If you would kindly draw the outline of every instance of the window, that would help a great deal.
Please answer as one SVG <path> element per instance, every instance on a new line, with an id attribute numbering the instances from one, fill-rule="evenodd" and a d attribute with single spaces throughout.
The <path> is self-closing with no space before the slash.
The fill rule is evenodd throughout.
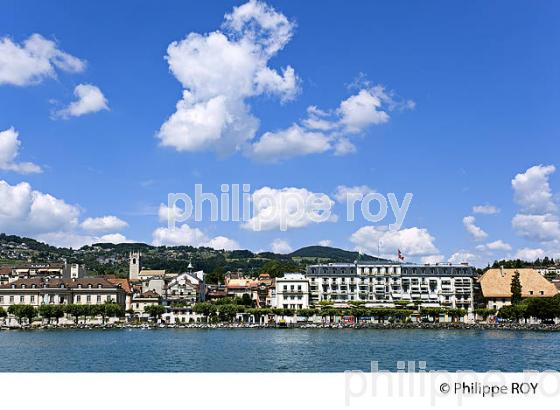
<path id="1" fill-rule="evenodd" d="M 0 296 L 0 304 L 3 304 L 4 300 L 4 297 L 2 296 Z"/>
<path id="2" fill-rule="evenodd" d="M 33 303 L 35 302 L 35 296 L 33 295 L 31 296 L 30 297 L 30 302 Z"/>
<path id="3" fill-rule="evenodd" d="M 97 295 L 97 303 L 100 303 L 101 301 L 101 295 Z"/>
<path id="4" fill-rule="evenodd" d="M 530 295 L 533 295 L 533 291 L 531 289 L 529 292 Z"/>
<path id="5" fill-rule="evenodd" d="M 10 303 L 14 303 L 14 296 L 10 296 L 9 301 L 10 299 Z"/>
<path id="6" fill-rule="evenodd" d="M 82 296 L 78 295 L 76 297 L 76 302 L 79 303 L 80 303 L 81 299 L 81 297 Z"/>
<path id="7" fill-rule="evenodd" d="M 541 290 L 540 293 L 541 296 L 544 295 L 544 291 Z"/>
<path id="8" fill-rule="evenodd" d="M 20 300 L 19 298 L 20 302 L 20 303 L 24 303 L 24 298 L 25 300 L 24 296 L 20 296 Z"/>

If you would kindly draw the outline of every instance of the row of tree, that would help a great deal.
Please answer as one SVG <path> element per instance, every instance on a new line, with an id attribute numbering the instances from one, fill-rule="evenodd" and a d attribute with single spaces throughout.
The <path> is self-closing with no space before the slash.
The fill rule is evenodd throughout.
<path id="1" fill-rule="evenodd" d="M 560 295 L 549 298 L 528 298 L 510 305 L 504 306 L 498 311 L 498 316 L 503 319 L 517 321 L 526 320 L 530 318 L 535 318 L 545 322 L 552 321 L 556 318 L 560 318 Z"/>
<path id="2" fill-rule="evenodd" d="M 329 317 L 332 322 L 335 317 L 351 317 L 355 318 L 357 322 L 370 318 L 374 318 L 379 321 L 389 320 L 394 321 L 404 321 L 416 312 L 409 309 L 401 308 L 368 308 L 360 306 L 356 306 L 349 308 L 337 308 L 325 306 L 320 309 L 316 308 L 300 309 L 300 310 L 281 308 L 253 308 L 237 304 L 230 303 L 226 304 L 220 304 L 208 302 L 202 302 L 193 305 L 193 311 L 208 318 L 208 320 L 219 321 L 231 321 L 235 318 L 237 314 L 244 313 L 252 315 L 257 319 L 271 315 L 286 317 L 291 317 L 297 314 L 297 316 L 307 318 L 318 315 L 324 318 Z M 434 321 L 439 321 L 440 316 L 446 315 L 455 321 L 467 314 L 466 309 L 444 308 L 422 308 L 420 311 L 420 317 L 430 318 Z"/>
<path id="3" fill-rule="evenodd" d="M 120 317 L 124 316 L 124 311 L 121 306 L 115 303 L 108 302 L 104 304 L 92 305 L 71 304 L 61 305 L 52 305 L 50 304 L 40 305 L 38 309 L 31 305 L 23 304 L 17 304 L 9 306 L 7 313 L 13 315 L 21 325 L 24 319 L 28 324 L 32 323 L 35 318 L 39 317 L 47 320 L 48 324 L 54 319 L 58 323 L 59 319 L 67 315 L 72 316 L 77 324 L 80 318 L 90 318 L 101 317 L 104 324 L 108 317 Z M 0 307 L 0 317 L 6 317 L 7 315 L 4 309 Z"/>

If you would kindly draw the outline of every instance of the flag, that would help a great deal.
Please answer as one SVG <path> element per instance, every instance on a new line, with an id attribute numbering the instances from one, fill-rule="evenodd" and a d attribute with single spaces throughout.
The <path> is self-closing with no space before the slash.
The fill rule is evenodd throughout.
<path id="1" fill-rule="evenodd" d="M 403 260 L 405 259 L 403 255 L 402 254 L 400 249 L 398 249 L 398 251 L 397 255 L 399 260 Z"/>

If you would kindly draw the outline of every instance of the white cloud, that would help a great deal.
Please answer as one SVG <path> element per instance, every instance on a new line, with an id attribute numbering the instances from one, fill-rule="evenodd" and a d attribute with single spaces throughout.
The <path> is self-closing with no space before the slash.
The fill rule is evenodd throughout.
<path id="1" fill-rule="evenodd" d="M 441 263 L 444 261 L 444 257 L 445 256 L 437 254 L 439 255 L 432 255 L 426 256 L 421 258 L 421 263 L 428 264 L 434 264 Z"/>
<path id="2" fill-rule="evenodd" d="M 292 99 L 298 92 L 298 82 L 294 70 L 289 65 L 280 72 L 268 67 L 269 60 L 286 45 L 292 36 L 293 26 L 286 17 L 264 3 L 250 1 L 227 14 L 222 29 L 203 35 L 191 32 L 184 40 L 174 42 L 169 45 L 166 58 L 172 73 L 184 86 L 183 99 L 177 103 L 176 110 L 161 127 L 157 136 L 163 145 L 172 147 L 180 151 L 212 150 L 222 154 L 240 150 L 246 142 L 254 137 L 260 121 L 251 114 L 247 99 L 262 94 L 277 95 L 283 101 Z"/>
<path id="3" fill-rule="evenodd" d="M 14 43 L 10 38 L 6 37 L 0 39 L 0 85 L 5 84 L 9 84 L 19 86 L 25 86 L 40 83 L 44 78 L 56 78 L 56 69 L 68 72 L 82 72 L 85 68 L 85 62 L 59 49 L 57 45 L 54 41 L 48 40 L 38 34 L 33 34 L 21 44 Z"/>
<path id="4" fill-rule="evenodd" d="M 224 236 L 218 236 L 209 239 L 206 243 L 202 245 L 208 247 L 220 250 L 235 250 L 240 248 L 240 245 L 235 240 L 228 238 Z"/>
<path id="5" fill-rule="evenodd" d="M 18 133 L 13 127 L 0 132 L 0 170 L 12 171 L 24 174 L 33 173 L 38 173 L 42 172 L 41 167 L 31 162 L 14 162 L 18 156 L 21 143 L 18 138 Z"/>
<path id="6" fill-rule="evenodd" d="M 358 186 L 351 186 L 339 185 L 336 189 L 334 196 L 336 200 L 340 203 L 346 203 L 348 198 L 348 197 L 352 198 L 354 197 L 358 198 L 362 198 L 365 194 L 376 192 L 368 186 L 364 185 Z"/>
<path id="7" fill-rule="evenodd" d="M 108 102 L 100 89 L 96 86 L 89 84 L 78 84 L 74 90 L 74 94 L 77 99 L 69 104 L 67 107 L 56 112 L 55 116 L 63 118 L 78 117 L 86 114 L 93 113 L 103 110 L 109 110 Z"/>
<path id="8" fill-rule="evenodd" d="M 544 213 L 554 211 L 557 209 L 556 205 L 553 200 L 551 189 L 549 183 L 549 176 L 556 171 L 553 165 L 546 166 L 538 165 L 530 168 L 524 173 L 517 174 L 512 181 L 512 185 L 514 192 L 514 199 L 520 206 L 523 210 L 529 213 Z"/>
<path id="9" fill-rule="evenodd" d="M 474 254 L 467 251 L 461 251 L 454 253 L 448 260 L 448 262 L 455 264 L 466 263 L 472 264 L 477 257 Z"/>
<path id="10" fill-rule="evenodd" d="M 328 247 L 332 246 L 332 241 L 330 240 L 322 240 L 318 242 L 318 245 Z"/>
<path id="11" fill-rule="evenodd" d="M 519 259 L 532 262 L 536 260 L 538 258 L 542 258 L 545 256 L 545 252 L 543 249 L 537 248 L 523 248 L 518 250 L 515 256 L 516 259 Z"/>
<path id="12" fill-rule="evenodd" d="M 70 232 L 65 231 L 61 232 L 52 232 L 41 234 L 36 236 L 37 240 L 48 243 L 54 246 L 78 249 L 84 246 L 99 243 L 111 243 L 115 244 L 122 243 L 128 243 L 133 242 L 120 233 L 107 234 L 102 236 L 96 236 L 80 234 L 75 232 Z"/>
<path id="13" fill-rule="evenodd" d="M 179 220 L 182 215 L 184 211 L 178 207 L 174 203 L 173 209 L 162 203 L 161 202 L 158 211 L 158 217 L 159 221 L 167 223 L 171 220 Z"/>
<path id="14" fill-rule="evenodd" d="M 295 123 L 289 128 L 276 132 L 268 132 L 263 135 L 260 140 L 252 145 L 248 153 L 253 159 L 264 162 L 276 162 L 293 157 L 325 152 L 331 149 L 330 138 L 322 133 L 318 132 L 307 131 Z"/>
<path id="15" fill-rule="evenodd" d="M 357 151 L 356 147 L 349 139 L 350 135 L 362 133 L 370 126 L 387 122 L 390 118 L 388 111 L 401 104 L 394 100 L 391 94 L 381 86 L 368 87 L 359 90 L 357 94 L 353 95 L 342 101 L 337 109 L 332 111 L 324 111 L 315 106 L 307 107 L 307 117 L 298 124 L 294 124 L 288 128 L 273 133 L 267 132 L 247 150 L 247 154 L 251 157 L 261 161 L 264 157 L 271 162 L 275 162 L 298 156 L 333 151 L 335 155 L 346 155 Z M 260 150 L 264 151 L 266 155 L 259 155 Z M 263 146 L 272 148 L 265 151 Z"/>
<path id="16" fill-rule="evenodd" d="M 484 239 L 488 236 L 486 232 L 476 225 L 475 224 L 475 217 L 473 216 L 467 216 L 463 218 L 463 224 L 468 233 L 470 233 L 475 240 L 480 240 Z"/>
<path id="17" fill-rule="evenodd" d="M 356 245 L 356 249 L 376 256 L 378 252 L 378 243 L 381 255 L 389 258 L 396 259 L 397 251 L 399 248 L 405 257 L 433 256 L 438 254 L 438 250 L 434 243 L 435 238 L 431 235 L 427 229 L 414 227 L 395 231 L 385 227 L 367 226 L 363 226 L 351 235 L 350 241 Z"/>
<path id="18" fill-rule="evenodd" d="M 346 131 L 350 133 L 357 133 L 361 132 L 370 125 L 386 123 L 389 119 L 389 115 L 385 111 L 381 110 L 382 102 L 378 93 L 384 93 L 383 88 L 375 88 L 370 90 L 361 89 L 357 94 L 350 97 L 342 102 L 338 110 L 340 117 L 340 124 L 345 127 Z"/>
<path id="19" fill-rule="evenodd" d="M 153 245 L 158 246 L 177 246 L 210 247 L 216 249 L 222 249 L 231 250 L 240 248 L 237 242 L 227 237 L 221 236 L 210 238 L 201 230 L 197 228 L 191 228 L 188 224 L 183 224 L 176 228 L 160 227 L 153 231 Z"/>
<path id="20" fill-rule="evenodd" d="M 92 218 L 91 217 L 86 219 L 82 222 L 81 226 L 84 230 L 92 232 L 107 232 L 119 230 L 127 227 L 129 225 L 124 221 L 115 216 L 109 215 L 105 216 Z"/>
<path id="21" fill-rule="evenodd" d="M 512 225 L 517 234 L 527 239 L 539 242 L 545 242 L 560 239 L 560 223 L 557 217 L 552 214 L 544 214 L 540 215 L 536 214 L 516 214 L 512 220 Z"/>
<path id="22" fill-rule="evenodd" d="M 320 193 L 315 193 L 303 188 L 288 187 L 279 189 L 264 187 L 255 191 L 251 196 L 253 214 L 251 218 L 242 225 L 243 228 L 254 231 L 278 229 L 283 230 L 304 227 L 313 223 L 319 223 L 336 220 L 336 217 L 329 213 L 334 203 L 326 194 Z"/>
<path id="23" fill-rule="evenodd" d="M 275 239 L 271 244 L 271 246 L 272 252 L 280 254 L 287 254 L 292 252 L 293 250 L 289 243 L 287 241 L 279 239 Z"/>
<path id="24" fill-rule="evenodd" d="M 496 214 L 500 212 L 500 209 L 494 206 L 495 205 L 490 205 L 486 204 L 488 205 L 483 205 L 473 206 L 472 211 L 476 214 L 484 214 L 489 215 Z"/>
<path id="25" fill-rule="evenodd" d="M 72 205 L 49 194 L 32 189 L 31 185 L 26 182 L 22 182 L 16 185 L 11 185 L 0 179 L 0 232 L 29 236 L 56 246 L 79 248 L 84 245 L 102 242 L 120 243 L 129 241 L 123 234 L 111 232 L 101 236 L 80 233 L 80 227 L 99 232 L 125 227 L 126 223 L 117 218 L 111 216 L 98 218 L 88 218 L 81 224 L 79 223 L 80 209 L 77 205 Z"/>
<path id="26" fill-rule="evenodd" d="M 512 249 L 511 245 L 501 240 L 497 240 L 486 244 L 482 244 L 477 246 L 476 249 L 480 251 L 490 252 L 493 251 L 509 251 Z"/>
<path id="27" fill-rule="evenodd" d="M 76 227 L 78 223 L 79 207 L 69 204 L 48 194 L 33 190 L 29 184 L 24 182 L 12 186 L 5 181 L 0 181 L 0 231 L 21 234 L 34 234 L 52 231 L 65 230 Z"/>

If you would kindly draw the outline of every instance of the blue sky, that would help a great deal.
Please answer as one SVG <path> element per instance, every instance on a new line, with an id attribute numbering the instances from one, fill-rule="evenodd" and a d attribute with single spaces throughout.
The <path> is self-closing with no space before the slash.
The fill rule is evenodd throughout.
<path id="1" fill-rule="evenodd" d="M 273 81 L 254 84 L 244 92 L 241 85 L 215 92 L 208 76 L 222 77 L 254 68 L 210 63 L 213 72 L 200 75 L 197 65 L 208 63 L 189 53 L 187 35 L 197 32 L 205 58 L 219 60 L 220 47 L 208 45 L 211 34 L 219 30 L 229 46 L 254 29 L 258 35 L 242 44 L 258 48 L 276 33 L 255 26 L 228 35 L 223 16 L 244 3 L 225 1 L 202 2 L 186 1 L 146 2 L 1 1 L 0 10 L 0 131 L 15 130 L 20 144 L 17 157 L 3 164 L 0 144 L 0 180 L 5 181 L 0 208 L 0 230 L 33 236 L 56 244 L 77 245 L 101 238 L 155 242 L 154 230 L 166 226 L 157 215 L 169 192 L 193 192 L 194 183 L 202 183 L 205 191 L 218 193 L 222 183 L 250 183 L 253 190 L 300 188 L 332 197 L 338 222 L 312 223 L 283 232 L 277 229 L 256 232 L 235 222 L 188 221 L 188 228 L 176 234 L 160 231 L 159 243 L 217 244 L 259 250 L 288 250 L 329 240 L 333 246 L 375 253 L 380 239 L 384 255 L 392 256 L 401 247 L 408 260 L 469 261 L 480 265 L 498 257 L 560 255 L 556 194 L 560 189 L 556 167 L 557 152 L 560 64 L 558 49 L 560 7 L 556 4 L 502 1 L 440 2 L 285 2 L 249 3 L 246 15 L 279 20 L 274 51 L 261 51 L 253 62 L 277 73 Z M 400 233 L 388 233 L 381 228 L 387 221 L 373 225 L 362 219 L 350 223 L 343 220 L 344 207 L 334 199 L 338 186 L 369 188 L 383 194 L 394 192 L 400 200 L 407 191 L 415 194 Z M 160 131 L 174 113 L 185 89 L 193 96 L 185 116 L 217 95 L 226 95 L 226 111 L 234 126 L 249 127 L 233 138 L 227 130 L 218 135 L 173 122 L 167 132 Z M 35 77 L 26 77 L 22 67 L 15 67 L 8 50 L 25 50 L 25 41 L 36 33 L 62 53 L 78 58 L 56 66 L 56 56 L 46 60 L 53 70 L 43 72 L 35 62 Z M 369 113 L 386 113 L 386 122 L 372 117 L 351 130 L 341 103 L 363 91 L 380 104 Z M 309 105 L 328 113 L 329 132 L 303 127 Z M 104 98 L 70 109 L 78 85 L 92 85 Z M 18 193 L 26 212 L 14 210 L 14 187 L 28 182 L 28 192 Z M 500 209 L 496 214 L 473 214 L 473 206 L 487 204 Z M 268 132 L 286 151 L 271 151 L 262 135 Z M 30 172 L 12 164 L 32 161 L 42 172 Z M 336 149 L 341 140 L 352 144 L 351 152 L 339 156 Z M 178 41 L 175 56 L 166 60 L 169 45 Z M 474 225 L 487 234 L 470 233 L 464 225 Z M 299 125 L 288 141 L 285 133 L 294 123 Z M 515 190 L 511 180 L 522 174 Z M 105 216 L 117 217 L 112 219 L 84 221 Z M 208 116 L 216 114 L 208 110 L 196 113 Z M 219 89 L 226 82 L 213 78 Z M 62 202 L 47 201 L 46 193 Z M 283 69 L 293 68 L 293 79 Z M 230 150 L 232 137 L 238 145 Z M 257 153 L 264 149 L 266 161 Z"/>

